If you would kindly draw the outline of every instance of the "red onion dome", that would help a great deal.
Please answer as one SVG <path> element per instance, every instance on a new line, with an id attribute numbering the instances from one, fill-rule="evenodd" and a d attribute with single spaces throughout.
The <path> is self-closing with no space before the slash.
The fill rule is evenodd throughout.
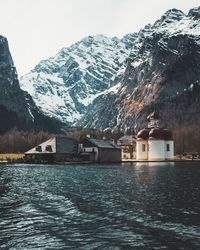
<path id="1" fill-rule="evenodd" d="M 149 139 L 156 139 L 167 140 L 171 140 L 172 138 L 172 132 L 170 130 L 161 128 L 153 128 L 149 133 Z"/>
<path id="2" fill-rule="evenodd" d="M 159 114 L 155 112 L 153 112 L 147 116 L 148 123 L 149 122 L 152 120 L 158 120 L 159 118 Z"/>
<path id="3" fill-rule="evenodd" d="M 163 129 L 165 138 L 165 140 L 172 140 L 173 136 L 172 132 L 168 129 Z"/>
<path id="4" fill-rule="evenodd" d="M 150 128 L 145 128 L 141 130 L 137 133 L 137 139 L 147 140 L 149 138 L 149 134 Z"/>

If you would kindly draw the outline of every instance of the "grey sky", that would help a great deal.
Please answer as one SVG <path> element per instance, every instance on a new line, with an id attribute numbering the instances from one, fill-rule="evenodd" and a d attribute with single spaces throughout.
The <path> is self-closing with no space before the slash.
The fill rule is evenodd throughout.
<path id="1" fill-rule="evenodd" d="M 177 8 L 187 12 L 190 8 L 200 6 L 200 0 L 0 0 L 0 34 L 6 36 L 8 39 L 12 55 L 19 74 L 22 75 L 26 73 L 36 65 L 41 59 L 45 59 L 56 54 L 62 47 L 66 47 L 88 35 L 101 34 L 109 36 L 116 36 L 121 37 L 127 33 L 137 31 L 148 23 L 152 23 L 166 11 L 171 8 Z"/>

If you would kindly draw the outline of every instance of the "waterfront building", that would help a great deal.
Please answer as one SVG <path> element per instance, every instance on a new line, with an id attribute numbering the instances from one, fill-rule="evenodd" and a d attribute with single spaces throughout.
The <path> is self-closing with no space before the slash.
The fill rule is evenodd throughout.
<path id="1" fill-rule="evenodd" d="M 136 152 L 136 156 L 137 160 L 148 160 L 152 161 L 157 160 L 173 160 L 174 158 L 174 142 L 172 137 L 172 133 L 169 129 L 163 128 L 160 127 L 159 122 L 159 116 L 156 112 L 152 112 L 147 118 L 148 123 L 148 127 L 143 129 L 139 131 L 137 135 Z"/>
<path id="2" fill-rule="evenodd" d="M 90 138 L 86 137 L 88 138 L 84 138 L 81 142 L 81 148 L 82 148 L 81 152 L 81 156 L 89 161 L 98 162 L 121 162 L 121 148 L 117 145 L 111 140 L 96 139 Z"/>
<path id="3" fill-rule="evenodd" d="M 56 136 L 38 145 L 26 152 L 25 153 L 25 157 L 26 161 L 31 162 L 40 163 L 44 163 L 48 162 L 49 163 L 60 162 L 73 161 L 77 157 L 79 149 L 79 146 L 78 141 L 74 140 L 76 139 L 69 138 L 65 136 Z"/>

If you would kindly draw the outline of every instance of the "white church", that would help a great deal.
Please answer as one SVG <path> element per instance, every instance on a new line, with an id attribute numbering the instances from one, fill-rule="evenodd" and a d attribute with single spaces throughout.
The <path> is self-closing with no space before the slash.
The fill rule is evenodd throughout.
<path id="1" fill-rule="evenodd" d="M 139 160 L 159 161 L 160 160 L 173 160 L 174 158 L 174 142 L 172 138 L 172 132 L 169 130 L 165 128 L 160 128 L 159 125 L 159 116 L 156 112 L 152 112 L 147 118 L 148 122 L 148 127 L 143 129 L 139 131 L 137 135 L 136 148 L 136 159 Z"/>

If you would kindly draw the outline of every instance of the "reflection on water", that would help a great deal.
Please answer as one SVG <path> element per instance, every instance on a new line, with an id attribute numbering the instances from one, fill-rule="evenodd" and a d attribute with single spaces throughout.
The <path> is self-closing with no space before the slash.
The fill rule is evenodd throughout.
<path id="1" fill-rule="evenodd" d="M 0 166 L 0 249 L 189 249 L 200 249 L 200 163 L 158 163 L 150 162 L 148 163 L 129 163 L 113 165 L 82 165 L 64 166 L 24 165 Z"/>
<path id="2" fill-rule="evenodd" d="M 157 167 L 165 166 L 169 166 L 167 167 L 172 166 L 176 165 L 175 164 L 175 162 L 139 162 L 135 163 L 135 166 L 138 167 L 154 167 L 159 166 Z"/>

